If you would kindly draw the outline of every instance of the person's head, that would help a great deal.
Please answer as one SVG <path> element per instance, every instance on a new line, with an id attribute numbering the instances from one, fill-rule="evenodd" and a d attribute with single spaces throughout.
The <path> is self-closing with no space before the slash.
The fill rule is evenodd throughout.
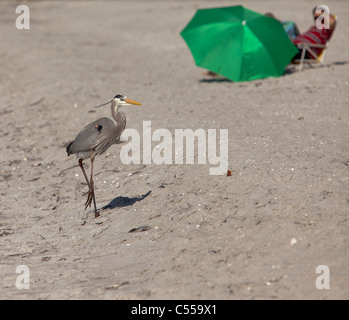
<path id="1" fill-rule="evenodd" d="M 320 6 L 316 6 L 312 9 L 312 13 L 315 24 L 317 19 L 317 18 L 326 13 L 324 8 L 323 8 L 319 5 Z M 334 29 L 336 24 L 336 16 L 333 14 L 329 12 L 327 13 L 331 14 L 329 16 L 330 29 Z M 319 8 L 321 10 L 316 10 Z"/>
<path id="2" fill-rule="evenodd" d="M 314 21 L 320 16 L 324 13 L 325 13 L 324 9 L 321 8 L 321 10 L 317 10 L 317 8 L 320 6 L 315 6 L 312 10 L 312 16 L 313 14 Z"/>
<path id="3" fill-rule="evenodd" d="M 270 12 L 266 12 L 265 15 L 266 16 L 276 19 L 275 15 L 274 14 Z"/>

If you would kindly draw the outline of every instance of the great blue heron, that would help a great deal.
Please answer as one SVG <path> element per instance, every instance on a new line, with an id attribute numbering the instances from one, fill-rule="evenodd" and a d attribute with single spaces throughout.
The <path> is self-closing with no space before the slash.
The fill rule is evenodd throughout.
<path id="1" fill-rule="evenodd" d="M 93 164 L 95 156 L 103 153 L 113 144 L 120 143 L 120 137 L 126 125 L 126 118 L 124 114 L 118 111 L 118 107 L 129 105 L 141 105 L 141 103 L 132 100 L 121 94 L 117 94 L 112 100 L 95 107 L 101 107 L 110 103 L 111 103 L 111 112 L 116 124 L 110 119 L 105 117 L 99 119 L 89 124 L 83 128 L 72 142 L 65 148 L 68 155 L 73 154 L 77 154 L 78 161 L 89 188 L 87 200 L 85 204 L 85 210 L 90 205 L 93 199 L 95 213 L 95 217 L 99 216 L 96 206 L 93 177 Z M 89 181 L 82 162 L 87 159 L 90 158 L 91 166 L 91 176 Z"/>

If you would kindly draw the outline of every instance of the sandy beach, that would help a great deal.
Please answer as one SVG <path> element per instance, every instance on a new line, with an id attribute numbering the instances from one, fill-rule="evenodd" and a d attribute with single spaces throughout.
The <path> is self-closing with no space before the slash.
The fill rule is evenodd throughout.
<path id="1" fill-rule="evenodd" d="M 179 34 L 199 8 L 242 4 L 236 1 L 26 1 L 30 11 L 30 30 L 18 30 L 15 25 L 17 1 L 1 1 L 0 82 L 0 190 L 0 299 L 349 299 L 348 233 L 349 223 L 349 38 L 349 1 L 329 0 L 325 3 L 338 17 L 338 25 L 325 56 L 326 67 L 306 67 L 300 73 L 295 66 L 288 67 L 284 76 L 246 82 L 214 81 L 203 77 L 201 68 L 195 66 L 191 53 Z M 92 108 L 113 98 L 119 92 L 143 104 L 139 107 L 126 107 L 122 110 L 127 118 L 127 128 L 137 130 L 144 137 L 144 120 L 151 124 L 150 133 L 165 128 L 172 136 L 173 147 L 176 129 L 217 129 L 217 155 L 219 155 L 219 130 L 228 129 L 228 139 L 220 142 L 229 150 L 227 167 L 232 175 L 210 175 L 211 163 L 199 164 L 197 153 L 193 164 L 180 163 L 162 164 L 151 163 L 125 164 L 120 160 L 120 151 L 128 142 L 113 146 L 95 160 L 95 191 L 100 217 L 94 218 L 93 208 L 83 209 L 88 188 L 74 155 L 67 156 L 65 148 L 85 125 L 101 117 L 111 117 L 110 107 Z M 243 1 L 244 6 L 259 13 L 272 12 L 282 20 L 294 20 L 303 32 L 312 24 L 311 9 L 319 3 L 312 1 Z M 316 268 L 321 265 L 328 266 L 330 289 L 318 289 Z M 20 274 L 15 271 L 22 264 L 30 270 L 29 289 L 19 289 L 15 284 Z M 155 151 L 159 142 L 153 141 L 150 149 Z M 90 168 L 88 159 L 85 163 L 88 173 Z"/>

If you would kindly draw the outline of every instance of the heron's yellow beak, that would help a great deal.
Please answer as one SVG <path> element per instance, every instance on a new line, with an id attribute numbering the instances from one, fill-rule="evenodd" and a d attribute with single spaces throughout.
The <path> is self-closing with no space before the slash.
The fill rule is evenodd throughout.
<path id="1" fill-rule="evenodd" d="M 142 104 L 131 99 L 127 98 L 124 99 L 124 100 L 127 104 L 138 105 L 142 105 Z"/>

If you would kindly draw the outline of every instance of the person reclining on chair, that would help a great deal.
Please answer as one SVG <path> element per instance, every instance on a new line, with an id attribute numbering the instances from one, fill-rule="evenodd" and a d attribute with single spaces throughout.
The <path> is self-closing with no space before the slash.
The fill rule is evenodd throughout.
<path id="1" fill-rule="evenodd" d="M 334 14 L 330 14 L 329 29 L 324 28 L 320 29 L 317 28 L 316 23 L 317 18 L 324 14 L 324 10 L 321 10 L 321 12 L 316 12 L 317 6 L 313 8 L 312 13 L 314 21 L 314 25 L 310 27 L 307 31 L 301 34 L 297 34 L 299 33 L 297 25 L 293 22 L 293 29 L 291 34 L 285 29 L 286 24 L 279 20 L 283 25 L 285 32 L 287 32 L 289 36 L 291 41 L 295 44 L 299 52 L 295 56 L 292 60 L 292 62 L 301 58 L 303 49 L 300 45 L 303 44 L 308 44 L 311 49 L 318 57 L 314 56 L 306 50 L 304 58 L 316 60 L 323 51 L 325 49 L 322 47 L 311 47 L 311 45 L 325 45 L 331 38 L 336 26 L 336 17 Z M 218 77 L 218 74 L 214 72 L 208 70 L 201 73 L 206 76 Z M 266 12 L 265 15 L 278 20 L 272 12 Z"/>
<path id="2" fill-rule="evenodd" d="M 322 30 L 317 28 L 316 23 L 317 18 L 321 16 L 324 12 L 323 9 L 320 13 L 316 12 L 317 6 L 312 10 L 314 21 L 314 25 L 312 26 L 305 32 L 292 39 L 292 42 L 298 47 L 299 53 L 295 56 L 293 60 L 300 58 L 302 53 L 302 48 L 299 47 L 299 45 L 304 43 L 306 44 L 310 44 L 311 50 L 318 56 L 319 56 L 325 48 L 317 47 L 311 47 L 312 44 L 319 45 L 325 45 L 331 38 L 336 26 L 336 16 L 330 13 L 329 22 L 329 28 L 327 29 L 323 26 Z M 310 59 L 317 59 L 318 57 L 314 56 L 309 52 L 307 50 L 305 58 Z"/>

